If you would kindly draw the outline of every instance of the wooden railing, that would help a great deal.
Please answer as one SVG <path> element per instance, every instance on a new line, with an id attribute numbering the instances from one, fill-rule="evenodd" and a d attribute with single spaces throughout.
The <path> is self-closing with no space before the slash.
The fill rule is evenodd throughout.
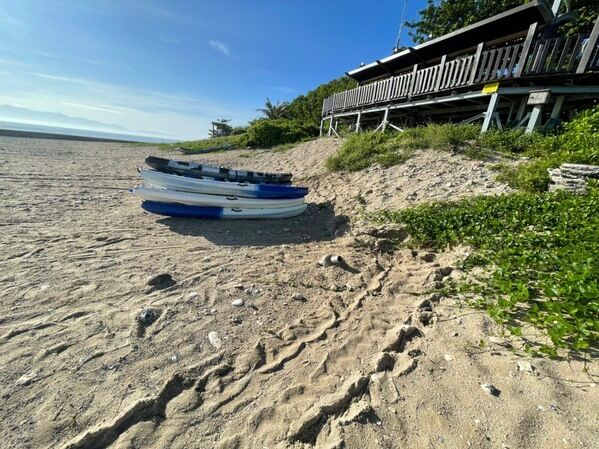
<path id="1" fill-rule="evenodd" d="M 564 73 L 574 73 L 584 52 L 590 52 L 591 56 L 585 71 L 599 71 L 599 43 L 588 40 L 588 35 L 550 38 L 528 42 L 529 50 L 525 56 L 526 42 L 485 50 L 480 44 L 476 53 L 447 61 L 444 56 L 439 64 L 419 69 L 416 65 L 411 71 L 332 95 L 324 100 L 322 112 L 323 116 L 336 112 L 381 105 L 400 100 L 478 84 L 483 84 L 507 79 Z M 591 44 L 594 48 L 586 49 Z"/>

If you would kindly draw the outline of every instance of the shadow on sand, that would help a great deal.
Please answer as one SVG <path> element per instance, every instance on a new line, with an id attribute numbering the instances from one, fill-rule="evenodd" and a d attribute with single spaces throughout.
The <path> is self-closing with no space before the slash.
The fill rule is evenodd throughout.
<path id="1" fill-rule="evenodd" d="M 189 218 L 177 218 L 171 217 L 159 219 L 157 223 L 168 226 L 172 232 L 182 235 L 197 237 L 202 237 L 217 245 L 232 246 L 269 246 L 285 244 L 293 244 L 333 240 L 336 230 L 344 230 L 349 222 L 348 217 L 343 215 L 335 216 L 333 204 L 329 202 L 316 204 L 311 202 L 303 214 L 297 217 L 287 219 L 265 220 L 205 220 Z"/>

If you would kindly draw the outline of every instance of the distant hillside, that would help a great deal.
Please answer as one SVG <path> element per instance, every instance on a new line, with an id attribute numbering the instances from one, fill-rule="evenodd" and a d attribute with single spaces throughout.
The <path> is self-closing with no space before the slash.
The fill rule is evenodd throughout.
<path id="1" fill-rule="evenodd" d="M 5 121 L 11 121 L 42 124 L 52 126 L 56 126 L 70 128 L 78 128 L 99 130 L 112 132 L 117 131 L 131 132 L 129 130 L 120 126 L 112 124 L 108 124 L 92 120 L 68 116 L 60 113 L 55 113 L 42 111 L 38 111 L 25 108 L 8 105 L 0 105 L 0 120 Z"/>

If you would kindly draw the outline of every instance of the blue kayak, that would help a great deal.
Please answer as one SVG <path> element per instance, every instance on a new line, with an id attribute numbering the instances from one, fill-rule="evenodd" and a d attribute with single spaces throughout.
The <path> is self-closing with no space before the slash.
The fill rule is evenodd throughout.
<path id="1" fill-rule="evenodd" d="M 153 201 L 143 201 L 141 205 L 144 210 L 156 214 L 173 217 L 183 217 L 213 219 L 264 219 L 287 218 L 293 217 L 299 215 L 305 211 L 307 207 L 306 203 L 290 207 L 261 209 L 252 209 L 230 208 L 203 206 L 187 205 L 175 203 L 165 203 Z"/>

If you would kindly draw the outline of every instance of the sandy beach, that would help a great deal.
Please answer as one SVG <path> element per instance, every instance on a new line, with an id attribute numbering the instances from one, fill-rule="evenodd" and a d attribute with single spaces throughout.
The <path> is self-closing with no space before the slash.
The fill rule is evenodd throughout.
<path id="1" fill-rule="evenodd" d="M 506 341 L 490 317 L 459 302 L 429 292 L 444 279 L 461 275 L 457 266 L 469 249 L 458 248 L 439 254 L 405 249 L 387 252 L 389 239 L 406 237 L 399 228 L 376 227 L 361 220 L 364 211 L 404 207 L 424 201 L 509 192 L 509 187 L 496 182 L 487 164 L 443 152 L 420 152 L 404 164 L 387 169 L 376 167 L 350 174 L 327 174 L 322 163 L 339 148 L 339 140 L 322 138 L 281 153 L 263 150 L 238 150 L 202 156 L 204 162 L 261 170 L 294 172 L 296 183 L 310 187 L 307 212 L 297 218 L 278 221 L 212 221 L 166 218 L 145 213 L 128 190 L 140 182 L 136 171 L 147 154 L 188 159 L 195 158 L 127 144 L 0 137 L 0 398 L 0 448 L 424 448 L 599 448 L 598 364 L 572 359 L 533 359 L 518 351 L 519 343 Z M 323 267 L 317 262 L 327 253 L 344 257 L 344 265 Z M 175 280 L 169 284 L 149 285 L 148 280 L 167 273 Z M 487 383 L 498 389 L 492 395 L 481 386 Z"/>

